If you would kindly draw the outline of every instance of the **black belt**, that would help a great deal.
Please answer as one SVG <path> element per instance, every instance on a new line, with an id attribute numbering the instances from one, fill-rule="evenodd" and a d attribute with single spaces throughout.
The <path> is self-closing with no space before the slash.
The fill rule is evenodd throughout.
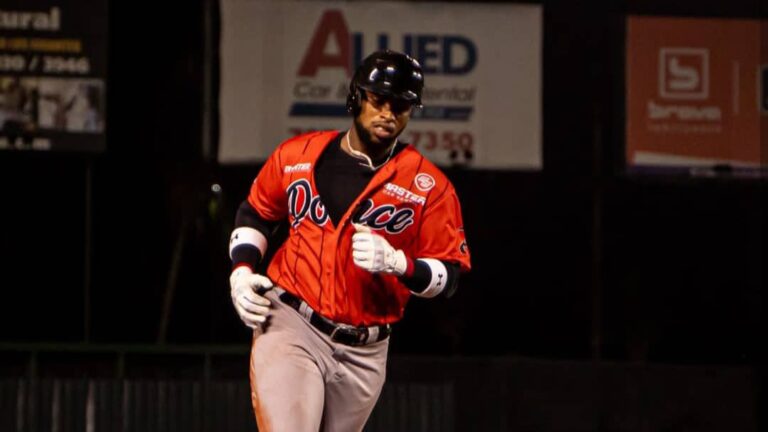
<path id="1" fill-rule="evenodd" d="M 357 346 L 368 344 L 386 339 L 391 334 L 391 327 L 389 324 L 366 327 L 358 327 L 345 324 L 335 323 L 320 315 L 309 307 L 305 302 L 292 294 L 280 288 L 274 288 L 281 301 L 296 310 L 316 328 L 329 336 L 332 340 L 346 345 Z"/>

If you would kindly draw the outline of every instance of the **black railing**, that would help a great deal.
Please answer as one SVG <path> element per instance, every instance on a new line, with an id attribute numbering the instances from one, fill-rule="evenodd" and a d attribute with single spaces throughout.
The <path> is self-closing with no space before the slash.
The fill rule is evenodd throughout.
<path id="1" fill-rule="evenodd" d="M 747 366 L 694 366 L 576 361 L 553 361 L 508 357 L 407 357 L 394 355 L 388 361 L 388 380 L 365 431 L 640 431 L 683 430 L 712 431 L 757 431 L 758 389 L 756 370 Z M 0 344 L 0 432 L 88 432 L 255 431 L 247 374 L 248 346 L 112 346 Z"/>

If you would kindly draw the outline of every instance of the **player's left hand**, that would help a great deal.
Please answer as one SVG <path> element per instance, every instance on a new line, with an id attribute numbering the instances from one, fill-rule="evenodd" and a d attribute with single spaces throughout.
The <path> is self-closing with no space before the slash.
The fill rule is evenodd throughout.
<path id="1" fill-rule="evenodd" d="M 352 238 L 353 260 L 355 265 L 372 273 L 383 273 L 399 275 L 404 274 L 407 268 L 407 260 L 403 251 L 394 249 L 387 241 L 384 237 L 373 233 L 369 227 L 361 224 L 353 224 L 356 231 Z"/>

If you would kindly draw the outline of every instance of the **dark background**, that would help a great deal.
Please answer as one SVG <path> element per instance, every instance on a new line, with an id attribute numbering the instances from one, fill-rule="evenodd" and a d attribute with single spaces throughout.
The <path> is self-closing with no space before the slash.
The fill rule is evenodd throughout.
<path id="1" fill-rule="evenodd" d="M 446 169 L 461 198 L 474 267 L 453 299 L 412 300 L 392 340 L 392 354 L 513 355 L 554 359 L 594 359 L 694 364 L 759 364 L 765 339 L 762 318 L 764 293 L 765 181 L 723 175 L 711 178 L 682 175 L 630 175 L 623 169 L 624 121 L 624 19 L 627 14 L 756 18 L 766 13 L 766 6 L 757 1 L 605 1 L 544 1 L 543 82 L 543 169 L 539 171 L 468 171 L 457 168 Z M 203 152 L 204 1 L 196 0 L 179 4 L 153 1 L 110 2 L 106 153 L 95 155 L 15 151 L 0 153 L 0 342 L 155 343 L 159 338 L 161 315 L 176 249 L 180 259 L 165 343 L 173 344 L 249 344 L 248 330 L 238 321 L 229 301 L 227 241 L 237 205 L 244 197 L 259 166 L 220 166 Z M 210 191 L 213 183 L 221 185 L 221 194 Z"/>

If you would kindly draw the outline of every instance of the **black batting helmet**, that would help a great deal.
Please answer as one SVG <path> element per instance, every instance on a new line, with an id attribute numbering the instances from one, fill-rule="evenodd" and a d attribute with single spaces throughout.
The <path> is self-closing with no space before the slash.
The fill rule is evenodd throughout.
<path id="1" fill-rule="evenodd" d="M 360 106 L 361 90 L 366 90 L 373 93 L 407 101 L 417 106 L 421 105 L 421 96 L 424 83 L 422 68 L 416 60 L 405 54 L 390 50 L 380 50 L 366 57 L 357 69 L 350 83 L 347 101 L 347 110 L 355 115 L 359 113 Z"/>

